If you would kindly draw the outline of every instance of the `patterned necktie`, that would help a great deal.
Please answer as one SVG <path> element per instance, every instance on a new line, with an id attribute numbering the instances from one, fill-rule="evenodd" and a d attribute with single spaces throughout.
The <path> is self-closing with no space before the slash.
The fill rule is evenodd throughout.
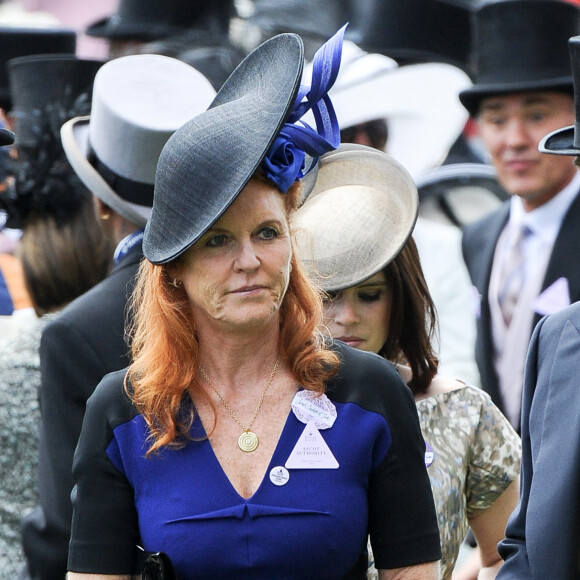
<path id="1" fill-rule="evenodd" d="M 526 226 L 521 226 L 515 239 L 509 250 L 507 258 L 504 265 L 499 296 L 499 303 L 504 321 L 507 327 L 510 325 L 517 302 L 525 281 L 525 261 L 523 249 L 524 240 L 533 232 Z"/>

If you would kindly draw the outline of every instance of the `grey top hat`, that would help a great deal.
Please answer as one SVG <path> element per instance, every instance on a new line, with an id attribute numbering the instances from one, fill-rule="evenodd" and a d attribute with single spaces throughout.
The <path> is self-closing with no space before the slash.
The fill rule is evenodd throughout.
<path id="1" fill-rule="evenodd" d="M 347 144 L 322 157 L 315 185 L 306 200 L 293 216 L 293 223 L 298 253 L 312 279 L 325 291 L 337 291 L 356 285 L 382 270 L 399 252 L 411 234 L 417 217 L 418 207 L 418 193 L 412 178 L 402 165 L 385 153 L 362 145 Z"/>
<path id="2" fill-rule="evenodd" d="M 476 115 L 482 99 L 492 95 L 520 92 L 551 90 L 560 90 L 572 93 L 572 80 L 567 47 L 567 39 L 580 33 L 580 9 L 571 3 L 560 0 L 502 0 L 483 4 L 473 15 L 473 52 L 475 77 L 473 86 L 461 92 L 459 98 L 470 114 Z"/>
<path id="3" fill-rule="evenodd" d="M 16 27 L 0 27 L 0 107 L 9 111 L 12 105 L 10 90 L 10 86 L 6 64 L 9 60 L 19 57 L 41 54 L 65 54 L 74 55 L 76 50 L 76 40 L 77 36 L 75 30 L 65 29 L 24 28 Z"/>
<path id="4" fill-rule="evenodd" d="M 108 61 L 95 76 L 91 117 L 77 117 L 62 125 L 61 136 L 64 150 L 71 165 L 88 189 L 116 212 L 133 223 L 144 226 L 151 212 L 156 165 L 162 148 L 174 131 L 193 117 L 206 110 L 215 95 L 215 91 L 207 79 L 194 68 L 176 59 L 157 55 L 133 55 Z"/>
<path id="5" fill-rule="evenodd" d="M 561 155 L 571 155 L 576 156 L 580 155 L 580 36 L 576 36 L 569 39 L 569 47 L 574 83 L 575 119 L 575 125 L 556 130 L 545 136 L 539 143 L 539 149 L 541 152 Z"/>

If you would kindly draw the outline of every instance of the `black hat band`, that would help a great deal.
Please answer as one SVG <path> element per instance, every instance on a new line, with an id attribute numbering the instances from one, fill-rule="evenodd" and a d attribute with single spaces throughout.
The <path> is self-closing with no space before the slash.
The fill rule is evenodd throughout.
<path id="1" fill-rule="evenodd" d="M 91 147 L 87 156 L 89 162 L 114 192 L 125 201 L 138 205 L 151 207 L 153 204 L 154 184 L 149 184 L 135 181 L 119 175 L 112 170 L 103 162 L 98 157 Z"/>

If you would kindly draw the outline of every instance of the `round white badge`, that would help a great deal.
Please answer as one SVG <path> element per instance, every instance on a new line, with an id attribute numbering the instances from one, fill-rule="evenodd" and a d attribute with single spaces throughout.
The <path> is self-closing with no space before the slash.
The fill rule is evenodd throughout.
<path id="1" fill-rule="evenodd" d="M 336 407 L 325 394 L 321 394 L 308 390 L 302 390 L 297 392 L 292 402 L 292 409 L 295 415 L 304 424 L 312 423 L 320 430 L 330 428 L 335 422 L 337 415 Z"/>
<path id="2" fill-rule="evenodd" d="M 289 471 L 285 467 L 281 466 L 277 466 L 272 468 L 269 475 L 271 481 L 274 485 L 281 486 L 285 485 L 289 480 Z"/>

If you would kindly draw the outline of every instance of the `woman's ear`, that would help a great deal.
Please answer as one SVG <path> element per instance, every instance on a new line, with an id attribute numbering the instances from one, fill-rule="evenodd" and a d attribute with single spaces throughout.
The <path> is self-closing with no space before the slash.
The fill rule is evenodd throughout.
<path id="1" fill-rule="evenodd" d="M 182 271 L 180 259 L 176 259 L 165 265 L 167 276 L 170 281 L 181 280 L 181 275 Z"/>
<path id="2" fill-rule="evenodd" d="M 108 220 L 113 212 L 111 208 L 97 197 L 93 197 L 96 214 L 99 219 L 104 220 Z"/>

